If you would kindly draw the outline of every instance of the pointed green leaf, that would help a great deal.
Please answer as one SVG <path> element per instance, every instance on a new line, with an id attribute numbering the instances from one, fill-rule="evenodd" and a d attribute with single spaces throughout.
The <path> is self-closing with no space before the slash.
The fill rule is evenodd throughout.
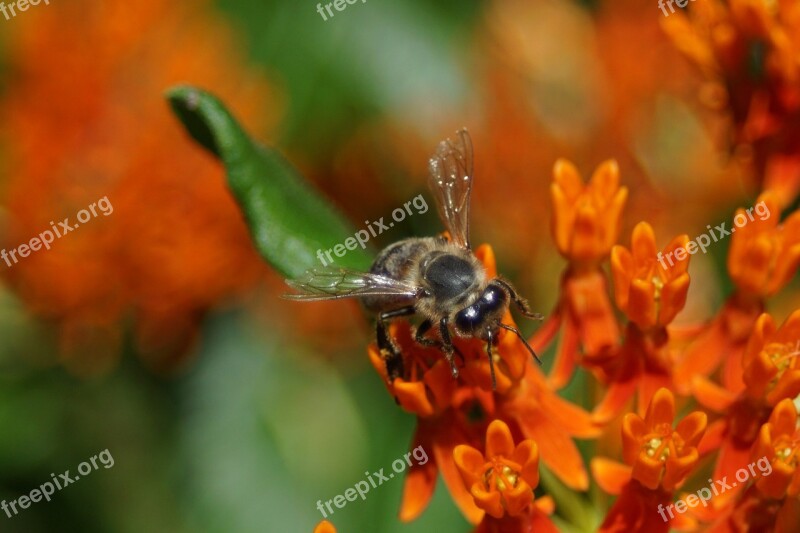
<path id="1" fill-rule="evenodd" d="M 322 266 L 317 257 L 317 250 L 327 250 L 353 236 L 354 229 L 275 149 L 261 145 L 251 139 L 216 97 L 200 89 L 188 86 L 179 86 L 168 91 L 167 96 L 173 110 L 188 132 L 198 143 L 220 159 L 227 171 L 228 184 L 244 214 L 257 249 L 270 264 L 287 277 L 296 277 L 307 269 Z M 358 247 L 336 260 L 336 265 L 366 270 L 371 261 L 371 252 Z"/>

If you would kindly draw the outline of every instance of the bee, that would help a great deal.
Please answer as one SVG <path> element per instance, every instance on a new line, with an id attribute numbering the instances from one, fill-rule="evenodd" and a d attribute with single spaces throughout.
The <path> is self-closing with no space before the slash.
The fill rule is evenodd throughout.
<path id="1" fill-rule="evenodd" d="M 458 338 L 476 338 L 486 341 L 493 390 L 496 384 L 492 347 L 500 327 L 516 334 L 536 361 L 542 363 L 517 328 L 501 322 L 512 301 L 525 317 L 541 320 L 542 316 L 531 311 L 526 300 L 520 296 L 510 282 L 500 277 L 489 279 L 482 265 L 472 252 L 469 237 L 469 211 L 474 169 L 472 142 L 466 129 L 460 129 L 454 142 L 449 139 L 439 142 L 437 150 L 429 162 L 429 186 L 435 198 L 439 217 L 450 236 L 407 238 L 390 245 L 381 251 L 368 272 L 330 268 L 309 271 L 299 278 L 285 282 L 299 293 L 283 295 L 290 300 L 313 301 L 358 297 L 369 311 L 376 313 L 376 341 L 385 363 L 390 381 L 404 374 L 402 354 L 388 332 L 388 324 L 392 319 L 417 315 L 422 320 L 415 332 L 415 341 L 420 345 L 438 347 L 447 359 L 454 379 L 458 376 L 452 332 Z M 433 327 L 438 331 L 438 340 L 425 337 Z"/>

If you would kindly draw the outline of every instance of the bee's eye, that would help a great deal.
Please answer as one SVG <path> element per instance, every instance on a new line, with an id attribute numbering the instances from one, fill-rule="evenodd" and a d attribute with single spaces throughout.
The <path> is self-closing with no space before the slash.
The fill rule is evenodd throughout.
<path id="1" fill-rule="evenodd" d="M 478 305 L 472 305 L 458 312 L 455 319 L 456 327 L 460 330 L 466 332 L 471 332 L 481 321 L 481 316 Z"/>
<path id="2" fill-rule="evenodd" d="M 488 311 L 492 311 L 497 309 L 506 303 L 507 297 L 506 293 L 498 287 L 491 285 L 489 285 L 484 291 L 480 299 L 481 308 Z"/>

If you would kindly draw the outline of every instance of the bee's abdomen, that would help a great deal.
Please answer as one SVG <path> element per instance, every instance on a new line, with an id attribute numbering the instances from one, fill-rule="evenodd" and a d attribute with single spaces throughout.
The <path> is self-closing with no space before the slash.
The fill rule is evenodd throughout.
<path id="1" fill-rule="evenodd" d="M 371 273 L 378 274 L 395 279 L 403 279 L 411 267 L 416 263 L 416 259 L 423 253 L 429 250 L 431 246 L 425 238 L 409 238 L 397 242 L 383 249 L 374 262 L 370 270 Z"/>
<path id="2" fill-rule="evenodd" d="M 389 245 L 381 251 L 371 267 L 369 272 L 399 280 L 406 279 L 410 269 L 415 268 L 418 258 L 423 254 L 431 249 L 433 244 L 434 238 L 408 238 Z M 367 308 L 376 311 L 381 311 L 413 304 L 413 300 L 392 298 L 383 296 L 364 297 L 363 301 Z"/>

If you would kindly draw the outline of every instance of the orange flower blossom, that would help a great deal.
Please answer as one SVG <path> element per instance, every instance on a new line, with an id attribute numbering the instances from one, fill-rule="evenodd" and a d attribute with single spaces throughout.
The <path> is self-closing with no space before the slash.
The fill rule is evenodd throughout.
<path id="1" fill-rule="evenodd" d="M 525 522 L 533 531 L 558 531 L 553 524 L 534 502 L 534 491 L 539 481 L 539 454 L 537 445 L 533 440 L 527 439 L 516 445 L 509 428 L 502 420 L 495 420 L 490 423 L 486 432 L 485 453 L 468 445 L 459 445 L 453 450 L 454 460 L 465 486 L 469 491 L 478 507 L 487 514 L 482 517 L 484 529 L 490 530 L 498 528 L 487 524 L 506 522 L 506 527 L 513 523 L 518 525 L 517 531 L 523 531 Z"/>
<path id="2" fill-rule="evenodd" d="M 554 166 L 551 193 L 553 208 L 552 232 L 557 249 L 569 263 L 561 280 L 559 301 L 555 309 L 530 341 L 536 351 L 545 351 L 559 330 L 563 331 L 549 381 L 557 389 L 563 387 L 570 379 L 577 363 L 579 344 L 586 354 L 598 354 L 618 344 L 619 329 L 608 298 L 606 278 L 598 266 L 608 255 L 617 238 L 621 213 L 627 198 L 627 188 L 619 186 L 619 170 L 615 161 L 606 161 L 598 167 L 587 184 L 583 184 L 576 168 L 567 160 L 558 160 Z"/>

